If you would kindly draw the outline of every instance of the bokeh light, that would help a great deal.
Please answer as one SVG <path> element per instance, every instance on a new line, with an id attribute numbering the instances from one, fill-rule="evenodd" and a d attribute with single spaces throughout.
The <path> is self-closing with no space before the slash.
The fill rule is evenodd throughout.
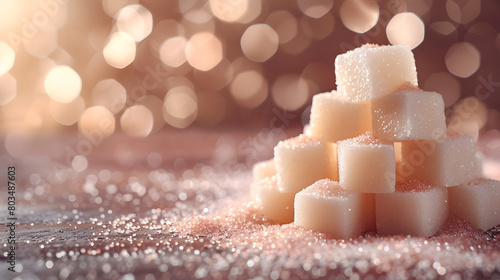
<path id="1" fill-rule="evenodd" d="M 149 135 L 153 127 L 153 115 L 149 109 L 145 106 L 141 105 L 133 105 L 125 110 L 120 119 L 121 128 L 125 134 L 130 136 L 137 137 L 145 137 Z"/>
<path id="2" fill-rule="evenodd" d="M 244 107 L 249 108 L 254 108 L 261 104 L 267 98 L 268 94 L 268 83 L 259 71 L 251 70 L 241 72 L 236 76 L 232 83 L 230 87 L 230 91 L 232 96 L 237 103 Z"/>
<path id="3" fill-rule="evenodd" d="M 114 79 L 106 79 L 98 82 L 94 87 L 91 93 L 92 105 L 99 105 L 103 106 L 108 109 L 111 113 L 115 114 L 123 109 L 126 103 L 127 96 L 125 88 L 119 82 Z"/>
<path id="4" fill-rule="evenodd" d="M 450 74 L 446 72 L 437 72 L 428 77 L 428 78 L 422 88 L 427 91 L 433 91 L 441 94 L 443 98 L 446 108 L 452 105 L 460 98 L 461 92 L 461 87 L 459 82 L 457 78 Z"/>
<path id="5" fill-rule="evenodd" d="M 250 0 L 242 0 L 238 1 L 226 0 L 209 0 L 210 9 L 215 16 L 219 19 L 226 22 L 233 22 L 237 21 L 243 17 L 247 13 L 249 9 Z"/>
<path id="6" fill-rule="evenodd" d="M 63 103 L 68 103 L 76 99 L 80 94 L 82 87 L 82 81 L 80 77 L 71 67 L 63 65 L 64 66 L 57 66 L 50 70 L 45 79 L 44 85 L 46 93 L 54 100 Z"/>
<path id="7" fill-rule="evenodd" d="M 409 45 L 412 49 L 416 47 L 421 44 L 424 39 L 425 29 L 424 24 L 420 18 L 416 14 L 407 12 L 395 15 L 390 21 L 387 26 L 386 30 L 388 38 L 390 43 L 394 45 L 398 44 L 402 44 Z"/>
<path id="8" fill-rule="evenodd" d="M 284 10 L 280 10 L 274 12 L 270 14 L 266 20 L 266 24 L 273 28 L 278 35 L 279 41 L 280 44 L 284 44 L 288 42 L 293 39 L 296 35 L 298 31 L 298 22 L 295 16 L 288 11 Z"/>
<path id="9" fill-rule="evenodd" d="M 319 18 L 323 16 L 330 11 L 330 10 L 333 6 L 333 0 L 297 0 L 297 3 L 300 10 L 306 15 L 313 18 Z"/>
<path id="10" fill-rule="evenodd" d="M 377 23 L 379 16 L 379 7 L 377 1 L 373 0 L 345 0 L 342 4 L 339 11 L 340 18 L 345 26 L 352 31 L 358 33 L 364 33 L 372 28 Z"/>
<path id="11" fill-rule="evenodd" d="M 134 39 L 128 34 L 124 32 L 116 32 L 111 35 L 109 40 L 103 50 L 103 54 L 104 58 L 109 65 L 116 68 L 121 69 L 125 68 L 134 61 L 136 54 L 136 45 Z"/>
<path id="12" fill-rule="evenodd" d="M 180 86 L 171 89 L 167 93 L 164 100 L 163 112 L 163 116 L 166 122 L 171 125 L 178 128 L 184 128 L 188 126 L 196 119 L 197 111 L 197 96 L 191 88 L 184 86 Z"/>
<path id="13" fill-rule="evenodd" d="M 195 78 L 199 85 L 205 89 L 212 90 L 219 90 L 225 87 L 233 78 L 233 68 L 231 64 L 225 57 L 222 61 L 213 68 L 207 71 L 202 71 L 197 69 L 193 70 L 193 74 Z"/>
<path id="14" fill-rule="evenodd" d="M 452 45 L 448 50 L 445 57 L 445 61 L 447 69 L 454 75 L 462 78 L 466 78 L 470 76 L 475 73 L 478 69 L 480 65 L 480 52 L 472 44 L 465 42 L 460 42 Z"/>
<path id="15" fill-rule="evenodd" d="M 112 113 L 108 109 L 103 106 L 93 106 L 87 108 L 81 116 L 78 123 L 79 129 L 82 134 L 89 139 L 99 142 L 104 138 L 108 137 L 114 133 L 115 129 L 115 119 Z"/>
<path id="16" fill-rule="evenodd" d="M 53 100 L 50 101 L 49 106 L 49 111 L 53 119 L 57 122 L 62 125 L 68 126 L 72 125 L 78 121 L 81 115 L 85 109 L 85 102 L 81 96 L 78 96 L 76 99 L 68 103 L 63 103 Z"/>
<path id="17" fill-rule="evenodd" d="M 185 37 L 181 36 L 174 36 L 164 41 L 160 47 L 159 52 L 161 61 L 167 65 L 171 67 L 178 67 L 185 63 L 187 59 L 185 53 L 185 49 L 188 41 Z"/>
<path id="18" fill-rule="evenodd" d="M 71 163 L 71 167 L 77 172 L 81 172 L 87 169 L 88 167 L 88 161 L 86 157 L 82 155 L 77 155 L 72 159 Z"/>
<path id="19" fill-rule="evenodd" d="M 137 101 L 136 104 L 146 106 L 151 113 L 152 113 L 153 119 L 153 125 L 151 131 L 152 132 L 156 132 L 160 130 L 165 124 L 165 122 L 163 118 L 163 101 L 159 98 L 157 96 L 151 95 L 141 96 Z"/>
<path id="20" fill-rule="evenodd" d="M 39 32 L 27 40 L 23 42 L 24 47 L 27 53 L 31 55 L 36 57 L 43 58 L 49 56 L 58 46 L 57 41 L 58 43 L 58 36 L 56 30 L 49 30 L 47 31 Z"/>
<path id="21" fill-rule="evenodd" d="M 8 72 L 12 67 L 14 63 L 15 59 L 15 53 L 13 49 L 6 43 L 4 42 L 0 42 L 0 76 L 1 76 Z"/>
<path id="22" fill-rule="evenodd" d="M 265 24 L 254 24 L 246 29 L 241 38 L 241 46 L 242 50 L 246 57 L 254 61 L 259 62 L 263 62 L 267 60 L 275 54 L 278 48 L 279 42 L 278 34 L 269 25 Z"/>
<path id="23" fill-rule="evenodd" d="M 290 111 L 294 111 L 305 105 L 308 100 L 309 94 L 309 89 L 308 84 L 306 80 L 297 75 L 287 74 L 289 75 L 282 75 L 273 83 L 271 91 L 272 98 L 276 105 L 285 110 Z"/>
<path id="24" fill-rule="evenodd" d="M 446 5 L 446 9 L 449 17 L 457 23 L 466 24 L 470 23 L 472 21 L 477 17 L 478 17 L 481 11 L 481 1 L 465 1 L 447 0 Z"/>
<path id="25" fill-rule="evenodd" d="M 0 76 L 0 106 L 8 104 L 10 102 L 16 97 L 17 93 L 17 81 L 12 75 L 8 74 L 4 74 L 3 76 Z"/>
<path id="26" fill-rule="evenodd" d="M 220 40 L 213 34 L 208 32 L 201 32 L 193 35 L 189 40 L 185 47 L 186 57 L 190 65 L 197 69 L 204 71 L 208 71 L 217 65 L 222 59 L 223 55 L 222 44 Z"/>
<path id="27" fill-rule="evenodd" d="M 114 18 L 119 10 L 128 5 L 136 4 L 140 1 L 138 0 L 102 0 L 102 6 L 106 14 L 111 17 Z"/>
<path id="28" fill-rule="evenodd" d="M 128 34 L 137 42 L 140 42 L 150 34 L 153 28 L 153 18 L 151 12 L 143 6 L 139 4 L 132 4 L 134 5 L 129 5 L 119 10 L 116 16 L 116 24 L 119 30 Z"/>
<path id="29" fill-rule="evenodd" d="M 367 43 L 385 44 L 406 44 L 413 48 L 419 72 L 419 84 L 423 89 L 440 93 L 443 97 L 448 114 L 462 98 L 480 93 L 486 104 L 498 113 L 498 98 L 485 83 L 496 80 L 495 63 L 500 53 L 500 31 L 495 23 L 498 5 L 483 1 L 447 0 L 442 2 L 430 0 L 388 0 L 294 0 L 281 2 L 256 0 L 178 0 L 168 1 L 108 0 L 80 2 L 48 1 L 51 14 L 41 3 L 29 5 L 24 1 L 0 1 L 0 63 L 0 133 L 5 134 L 18 127 L 46 134 L 75 130 L 89 107 L 103 107 L 119 122 L 120 135 L 130 135 L 120 122 L 138 106 L 144 106 L 152 116 L 152 129 L 146 134 L 193 125 L 230 127 L 234 125 L 253 126 L 266 125 L 262 118 L 270 118 L 274 108 L 298 111 L 309 105 L 313 94 L 335 89 L 334 59 L 337 55 Z"/>

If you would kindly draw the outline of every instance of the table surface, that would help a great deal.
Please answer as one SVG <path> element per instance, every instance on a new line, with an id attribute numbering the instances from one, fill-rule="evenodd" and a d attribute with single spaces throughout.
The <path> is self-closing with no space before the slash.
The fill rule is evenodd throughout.
<path id="1" fill-rule="evenodd" d="M 437 235 L 428 238 L 405 236 L 382 236 L 370 231 L 350 240 L 335 239 L 323 234 L 303 229 L 292 224 L 276 225 L 261 216 L 249 196 L 252 163 L 272 156 L 272 148 L 279 140 L 297 134 L 300 130 L 223 131 L 192 129 L 184 131 L 163 131 L 144 139 L 131 139 L 116 135 L 99 143 L 88 145 L 83 138 L 64 136 L 49 138 L 6 139 L 0 160 L 2 168 L 12 165 L 16 166 L 16 269 L 15 273 L 8 271 L 8 229 L 0 229 L 0 279 L 87 279 L 309 279 L 402 279 L 407 278 L 430 279 L 438 278 L 457 279 L 500 279 L 500 225 L 483 233 L 459 218 L 450 217 Z M 478 147 L 484 154 L 484 169 L 488 176 L 500 179 L 500 154 L 497 134 L 482 135 Z M 84 154 L 89 166 L 84 171 L 76 172 L 70 165 L 73 152 Z M 7 193 L 0 196 L 0 221 L 7 221 Z"/>

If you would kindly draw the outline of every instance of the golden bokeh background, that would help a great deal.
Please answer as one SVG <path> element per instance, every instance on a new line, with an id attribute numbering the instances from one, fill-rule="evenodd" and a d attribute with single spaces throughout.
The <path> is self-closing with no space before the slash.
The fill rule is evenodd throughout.
<path id="1" fill-rule="evenodd" d="M 314 94 L 335 89 L 334 60 L 337 55 L 366 43 L 411 45 L 415 54 L 420 88 L 440 92 L 445 100 L 449 122 L 460 118 L 455 128 L 473 134 L 500 128 L 500 20 L 500 4 L 495 1 L 455 0 L 440 1 L 434 0 L 271 0 L 175 0 L 159 1 L 117 0 L 85 1 L 63 0 L 18 1 L 0 0 L 0 134 L 3 139 L 13 133 L 36 137 L 75 133 L 91 139 L 98 132 L 104 138 L 118 132 L 131 137 L 146 137 L 161 130 L 194 127 L 223 127 L 254 128 L 269 127 L 271 118 L 289 113 L 294 116 L 284 121 L 302 126 L 308 122 L 308 107 Z"/>

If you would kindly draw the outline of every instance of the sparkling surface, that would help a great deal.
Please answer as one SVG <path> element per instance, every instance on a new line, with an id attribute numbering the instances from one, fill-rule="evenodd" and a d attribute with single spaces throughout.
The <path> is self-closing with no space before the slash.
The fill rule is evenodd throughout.
<path id="1" fill-rule="evenodd" d="M 18 160 L 16 164 L 19 174 L 18 182 L 17 269 L 22 269 L 22 279 L 89 279 L 192 279 L 197 278 L 220 279 L 249 279 L 257 277 L 276 279 L 327 279 L 334 276 L 340 279 L 394 279 L 405 278 L 432 279 L 442 276 L 447 279 L 493 279 L 500 276 L 500 253 L 499 226 L 485 232 L 474 229 L 466 221 L 453 217 L 449 218 L 437 235 L 429 238 L 404 236 L 383 236 L 369 231 L 356 238 L 347 240 L 337 239 L 289 224 L 281 225 L 273 224 L 258 213 L 258 207 L 250 198 L 251 168 L 239 161 L 224 162 L 208 160 L 175 160 L 173 166 L 164 165 L 154 168 L 148 166 L 128 168 L 122 164 L 108 164 L 106 169 L 95 163 L 104 150 L 112 154 L 118 149 L 114 143 L 119 142 L 115 135 L 102 144 L 89 158 L 89 168 L 79 173 L 71 169 L 40 169 L 42 159 L 27 161 Z M 191 131 L 190 139 L 208 138 L 207 148 L 213 144 L 214 133 Z M 6 259 L 6 232 L 2 230 L 0 248 L 1 258 Z M 232 134 L 234 141 L 252 141 L 252 136 Z M 195 154 L 200 158 L 208 152 L 197 151 L 185 152 L 186 159 Z M 11 279 L 12 275 L 5 269 L 0 269 L 0 279 Z M 135 152 L 137 162 L 142 154 L 149 158 L 144 146 Z M 166 148 L 157 152 L 164 156 L 164 163 L 172 159 L 165 154 Z M 149 137 L 152 145 L 162 137 Z M 243 152 L 238 158 L 248 159 L 250 154 Z M 178 134 L 179 141 L 190 142 Z M 1 219 L 5 219 L 5 211 L 0 211 Z M 50 142 L 40 143 L 50 148 Z M 5 195 L 0 199 L 5 206 Z"/>

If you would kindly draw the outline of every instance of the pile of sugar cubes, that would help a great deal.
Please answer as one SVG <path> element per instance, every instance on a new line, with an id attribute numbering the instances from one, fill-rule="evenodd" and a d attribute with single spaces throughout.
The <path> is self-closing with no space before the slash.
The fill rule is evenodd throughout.
<path id="1" fill-rule="evenodd" d="M 253 172 L 252 196 L 260 203 L 262 215 L 278 223 L 291 223 L 309 229 L 329 234 L 337 239 L 355 237 L 365 231 L 376 231 L 381 234 L 395 234 L 431 236 L 436 234 L 449 215 L 461 217 L 477 228 L 486 230 L 500 224 L 500 181 L 481 178 L 481 166 L 476 158 L 475 143 L 471 137 L 447 131 L 442 97 L 439 93 L 424 91 L 418 88 L 415 61 L 410 48 L 404 45 L 382 46 L 369 44 L 337 56 L 335 63 L 337 91 L 317 94 L 313 97 L 310 120 L 301 135 L 278 143 L 274 150 L 274 159 L 254 164 Z"/>

